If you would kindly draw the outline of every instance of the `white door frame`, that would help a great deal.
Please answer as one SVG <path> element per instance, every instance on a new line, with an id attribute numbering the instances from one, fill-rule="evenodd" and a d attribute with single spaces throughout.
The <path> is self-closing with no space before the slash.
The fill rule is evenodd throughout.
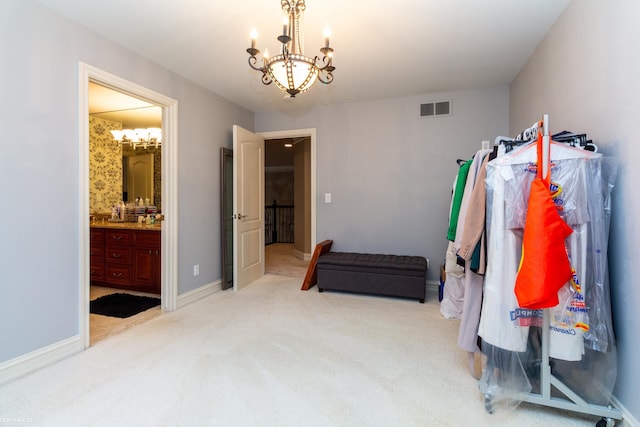
<path id="1" fill-rule="evenodd" d="M 256 135 L 262 136 L 264 140 L 304 137 L 309 137 L 311 153 L 310 166 L 311 181 L 310 185 L 311 197 L 311 254 L 316 246 L 316 128 L 307 128 L 305 129 L 284 130 L 265 132 L 256 132 Z"/>
<path id="2" fill-rule="evenodd" d="M 90 269 L 89 246 L 89 165 L 88 84 L 92 81 L 162 107 L 162 126 L 163 130 L 162 157 L 162 209 L 165 219 L 162 226 L 161 247 L 162 270 L 161 275 L 161 305 L 163 311 L 172 311 L 176 309 L 177 297 L 177 275 L 178 201 L 178 101 L 92 66 L 79 61 L 78 77 L 79 132 L 78 147 L 79 175 L 79 212 L 78 216 L 79 260 L 79 335 L 85 349 L 90 345 L 89 321 Z"/>

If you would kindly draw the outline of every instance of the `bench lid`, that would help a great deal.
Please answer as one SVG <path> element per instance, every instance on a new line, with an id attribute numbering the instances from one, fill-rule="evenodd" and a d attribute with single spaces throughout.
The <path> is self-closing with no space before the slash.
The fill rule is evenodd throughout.
<path id="1" fill-rule="evenodd" d="M 318 257 L 317 265 L 328 265 L 351 266 L 365 267 L 374 269 L 381 268 L 396 270 L 402 270 L 423 271 L 427 269 L 427 263 L 425 258 L 420 256 L 407 256 L 379 254 L 353 253 L 341 252 L 330 252 Z"/>

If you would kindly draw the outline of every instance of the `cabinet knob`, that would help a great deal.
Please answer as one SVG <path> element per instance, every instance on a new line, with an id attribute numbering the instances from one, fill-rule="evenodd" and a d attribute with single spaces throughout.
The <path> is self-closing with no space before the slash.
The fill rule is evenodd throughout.
<path id="1" fill-rule="evenodd" d="M 114 258 L 120 258 L 121 256 L 121 254 L 117 253 L 113 253 L 112 256 Z"/>

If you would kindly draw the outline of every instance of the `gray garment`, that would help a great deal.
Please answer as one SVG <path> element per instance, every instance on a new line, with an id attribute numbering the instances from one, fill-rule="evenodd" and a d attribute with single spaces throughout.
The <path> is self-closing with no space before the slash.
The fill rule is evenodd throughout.
<path id="1" fill-rule="evenodd" d="M 470 270 L 465 271 L 464 286 L 464 298 L 462 314 L 457 343 L 460 348 L 468 352 L 479 352 L 477 344 L 478 332 L 482 302 L 483 288 L 484 277 L 475 273 Z"/>

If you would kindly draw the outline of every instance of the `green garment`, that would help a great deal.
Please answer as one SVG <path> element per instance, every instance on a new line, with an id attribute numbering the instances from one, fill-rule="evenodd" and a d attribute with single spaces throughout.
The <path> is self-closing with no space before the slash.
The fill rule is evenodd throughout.
<path id="1" fill-rule="evenodd" d="M 469 160 L 460 167 L 458 174 L 451 207 L 451 212 L 447 237 L 448 241 L 455 241 L 457 225 L 460 209 L 467 177 L 472 160 Z"/>

